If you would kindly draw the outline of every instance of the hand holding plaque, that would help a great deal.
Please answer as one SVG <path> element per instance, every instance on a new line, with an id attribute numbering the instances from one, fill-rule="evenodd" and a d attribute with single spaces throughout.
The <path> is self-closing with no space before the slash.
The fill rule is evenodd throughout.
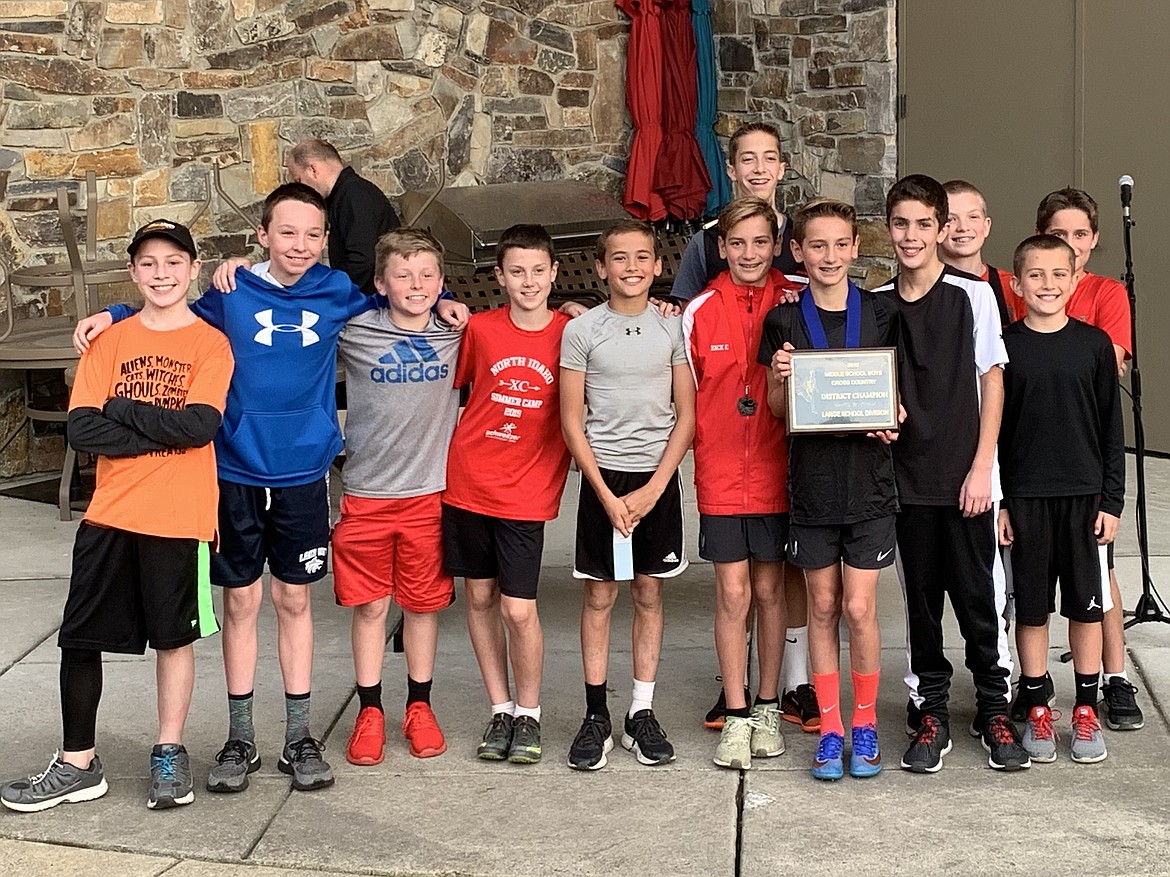
<path id="1" fill-rule="evenodd" d="M 787 380 L 787 429 L 790 434 L 875 432 L 899 429 L 896 348 L 861 348 L 841 350 L 798 350 L 791 353 L 792 373 Z"/>

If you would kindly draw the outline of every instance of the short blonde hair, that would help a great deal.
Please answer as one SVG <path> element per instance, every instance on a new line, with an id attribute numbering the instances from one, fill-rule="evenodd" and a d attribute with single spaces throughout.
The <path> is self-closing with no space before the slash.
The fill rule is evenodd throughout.
<path id="1" fill-rule="evenodd" d="M 718 237 L 724 241 L 735 226 L 744 221 L 756 217 L 762 217 L 768 222 L 773 241 L 779 238 L 779 226 L 776 212 L 772 205 L 762 199 L 753 197 L 745 197 L 732 200 L 719 212 L 717 226 Z"/>
<path id="2" fill-rule="evenodd" d="M 799 244 L 804 244 L 808 224 L 812 221 L 819 218 L 836 218 L 845 221 L 851 228 L 853 237 L 857 239 L 858 233 L 856 211 L 854 207 L 842 201 L 824 198 L 820 198 L 810 202 L 800 209 L 793 218 L 793 239 Z"/>
<path id="3" fill-rule="evenodd" d="M 395 255 L 407 257 L 422 253 L 430 253 L 435 256 L 441 273 L 445 274 L 444 263 L 444 249 L 441 243 L 426 230 L 418 228 L 402 227 L 383 234 L 377 242 L 375 250 L 375 274 L 380 277 L 384 274 L 391 256 Z"/>

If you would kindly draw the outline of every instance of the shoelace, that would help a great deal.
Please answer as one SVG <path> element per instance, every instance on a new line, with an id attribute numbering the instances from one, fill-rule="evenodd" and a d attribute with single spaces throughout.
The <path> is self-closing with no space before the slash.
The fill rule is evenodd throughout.
<path id="1" fill-rule="evenodd" d="M 1055 733 L 1054 722 L 1059 716 L 1050 710 L 1046 710 L 1037 708 L 1029 718 L 1029 721 L 1034 728 L 1033 733 L 1037 740 L 1051 740 L 1055 738 Z"/>
<path id="2" fill-rule="evenodd" d="M 177 753 L 173 752 L 166 752 L 160 755 L 154 756 L 154 764 L 158 767 L 160 778 L 165 781 L 173 781 L 176 779 L 177 759 Z"/>
<path id="3" fill-rule="evenodd" d="M 494 713 L 489 723 L 488 735 L 497 732 L 505 732 L 507 728 L 507 723 L 505 714 L 501 713 Z"/>
<path id="4" fill-rule="evenodd" d="M 60 758 L 60 752 L 56 751 L 45 770 L 38 774 L 29 776 L 29 783 L 34 786 L 40 783 L 53 772 L 57 765 L 64 765 Z"/>
<path id="5" fill-rule="evenodd" d="M 852 742 L 854 754 L 866 758 L 872 759 L 877 755 L 879 750 L 876 729 L 872 724 L 853 729 Z"/>
<path id="6" fill-rule="evenodd" d="M 667 737 L 665 733 L 654 716 L 646 716 L 631 720 L 633 731 L 632 736 L 636 739 L 644 739 L 648 742 L 658 743 L 666 741 Z"/>
<path id="7" fill-rule="evenodd" d="M 232 739 L 226 742 L 224 746 L 216 756 L 217 763 L 242 763 L 248 761 L 248 746 L 245 741 Z"/>
<path id="8" fill-rule="evenodd" d="M 843 737 L 835 733 L 829 733 L 822 736 L 819 742 L 815 757 L 817 761 L 823 762 L 839 758 L 842 756 L 844 742 Z"/>
<path id="9" fill-rule="evenodd" d="M 988 721 L 987 730 L 991 738 L 997 743 L 1006 745 L 1015 742 L 1016 736 L 1007 716 L 998 715 L 993 717 Z"/>
<path id="10" fill-rule="evenodd" d="M 587 717 L 583 723 L 580 733 L 587 733 L 592 741 L 599 746 L 603 745 L 604 740 L 610 734 L 607 731 L 605 722 L 601 719 L 592 717 Z"/>
<path id="11" fill-rule="evenodd" d="M 326 747 L 323 743 L 310 737 L 306 737 L 288 745 L 293 756 L 292 761 L 300 761 L 302 762 L 311 760 L 322 761 L 321 751 Z"/>
<path id="12" fill-rule="evenodd" d="M 929 744 L 934 742 L 940 734 L 941 729 L 941 725 L 936 717 L 929 715 L 925 715 L 922 719 L 918 733 L 916 738 L 916 742 Z"/>
<path id="13" fill-rule="evenodd" d="M 1100 731 L 1099 722 L 1094 712 L 1090 709 L 1079 709 L 1074 712 L 1071 724 L 1077 740 L 1090 740 L 1096 732 Z"/>
<path id="14" fill-rule="evenodd" d="M 404 720 L 404 726 L 408 731 L 412 731 L 418 724 L 428 728 L 438 726 L 431 713 L 428 709 L 418 708 L 408 710 Z"/>

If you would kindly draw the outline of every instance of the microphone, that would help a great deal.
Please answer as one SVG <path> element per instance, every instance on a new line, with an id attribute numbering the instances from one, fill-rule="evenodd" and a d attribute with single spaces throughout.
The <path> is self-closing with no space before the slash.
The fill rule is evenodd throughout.
<path id="1" fill-rule="evenodd" d="M 1134 183 L 1132 176 L 1125 174 L 1120 177 L 1119 181 L 1121 202 L 1123 209 L 1123 214 L 1128 218 L 1130 211 L 1130 207 L 1132 199 L 1132 191 Z"/>

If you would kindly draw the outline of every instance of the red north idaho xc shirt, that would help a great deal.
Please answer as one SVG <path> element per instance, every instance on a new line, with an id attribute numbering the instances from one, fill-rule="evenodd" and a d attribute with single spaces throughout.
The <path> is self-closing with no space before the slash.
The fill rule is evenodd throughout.
<path id="1" fill-rule="evenodd" d="M 466 329 L 455 379 L 455 387 L 471 386 L 469 399 L 450 446 L 444 502 L 472 512 L 508 520 L 547 521 L 557 516 L 571 458 L 561 435 L 559 404 L 559 363 L 562 336 L 569 317 L 556 311 L 547 327 L 535 332 L 518 328 L 510 318 L 510 305 L 473 315 Z"/>

